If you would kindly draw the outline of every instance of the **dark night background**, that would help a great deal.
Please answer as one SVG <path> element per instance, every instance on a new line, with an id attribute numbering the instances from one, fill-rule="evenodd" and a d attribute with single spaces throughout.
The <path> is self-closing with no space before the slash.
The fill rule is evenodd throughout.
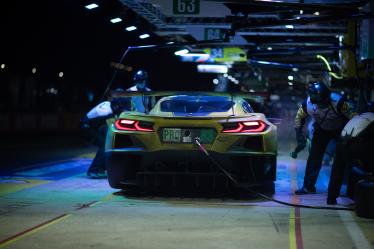
<path id="1" fill-rule="evenodd" d="M 39 112 L 53 112 L 57 111 L 84 112 L 99 101 L 115 70 L 110 64 L 118 61 L 129 46 L 163 43 L 163 40 L 152 33 L 152 27 L 130 10 L 124 8 L 119 2 L 114 0 L 98 1 L 100 7 L 89 11 L 83 7 L 89 2 L 72 0 L 60 1 L 16 1 L 3 2 L 1 8 L 1 31 L 0 64 L 5 64 L 5 68 L 1 70 L 1 80 L 2 84 L 0 106 L 1 111 L 24 112 L 28 111 Z M 155 90 L 211 90 L 213 75 L 197 75 L 195 65 L 181 62 L 173 55 L 177 48 L 158 51 L 148 49 L 142 52 L 130 52 L 122 64 L 132 67 L 132 71 L 119 70 L 111 88 L 121 87 L 126 88 L 130 87 L 132 75 L 138 68 L 143 68 L 150 73 L 150 87 Z M 108 20 L 117 16 L 122 16 L 123 22 L 113 24 Z M 136 25 L 138 30 L 131 32 L 125 32 L 125 26 Z M 144 32 L 151 34 L 151 38 L 142 40 L 137 37 Z M 58 90 L 57 94 L 47 93 L 48 89 Z M 58 77 L 59 72 L 63 72 L 63 78 Z M 32 74 L 32 68 L 36 68 L 36 73 Z M 178 73 L 183 70 L 183 77 Z M 87 96 L 93 97 L 92 102 Z"/>

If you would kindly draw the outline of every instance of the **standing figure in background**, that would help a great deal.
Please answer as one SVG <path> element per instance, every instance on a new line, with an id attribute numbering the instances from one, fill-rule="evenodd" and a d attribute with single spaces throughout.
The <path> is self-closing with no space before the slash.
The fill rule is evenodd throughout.
<path id="1" fill-rule="evenodd" d="M 374 175 L 374 161 L 372 153 L 374 145 L 374 109 L 372 103 L 370 103 L 368 109 L 364 112 L 353 117 L 345 126 L 337 143 L 336 156 L 332 167 L 328 189 L 327 202 L 328 205 L 333 205 L 337 204 L 337 198 L 339 195 L 343 180 L 344 174 L 346 168 L 352 166 L 354 160 L 358 160 L 362 169 Z"/>
<path id="2" fill-rule="evenodd" d="M 87 172 L 87 176 L 94 179 L 99 179 L 107 177 L 105 163 L 106 163 L 105 152 L 105 144 L 106 136 L 108 128 L 106 121 L 107 119 L 119 114 L 124 110 L 129 109 L 129 104 L 123 101 L 118 101 L 118 96 L 125 92 L 123 89 L 119 88 L 110 92 L 110 93 L 107 101 L 102 102 L 89 111 L 82 120 L 85 127 L 95 130 L 95 137 L 93 143 L 99 147 L 94 158 Z"/>
<path id="3" fill-rule="evenodd" d="M 298 135 L 297 139 L 298 139 L 296 148 L 291 152 L 290 151 L 290 156 L 295 159 L 297 158 L 299 152 L 300 152 L 306 147 L 309 153 L 311 149 L 311 142 L 313 137 L 314 129 L 314 125 L 313 127 L 314 122 L 312 118 L 308 118 L 307 123 L 307 133 L 306 137 L 299 135 Z M 322 164 L 326 166 L 331 166 L 335 153 L 336 143 L 336 139 L 331 139 L 331 140 L 328 144 L 323 157 L 323 162 Z"/>
<path id="4" fill-rule="evenodd" d="M 144 96 L 135 96 L 131 97 L 132 108 L 131 109 L 132 111 L 136 111 L 144 113 L 148 113 L 155 103 L 155 99 L 152 97 L 146 96 L 142 95 Z M 127 91 L 135 91 L 144 92 L 151 91 L 151 89 L 147 87 L 149 83 L 149 79 L 148 74 L 146 71 L 142 70 L 138 70 L 135 74 L 133 78 L 133 83 L 134 81 L 135 85 L 127 89 Z"/>
<path id="5" fill-rule="evenodd" d="M 334 138 L 338 137 L 347 121 L 353 116 L 353 112 L 349 106 L 339 94 L 335 93 L 331 93 L 330 89 L 325 84 L 318 82 L 316 82 L 309 85 L 307 98 L 297 112 L 295 119 L 295 130 L 298 143 L 307 141 L 306 140 L 303 130 L 307 116 L 311 116 L 313 120 L 313 125 L 314 129 L 310 152 L 307 161 L 303 185 L 300 189 L 296 190 L 295 194 L 299 195 L 316 193 L 316 189 L 315 185 L 322 165 L 323 156 L 325 152 L 328 143 Z"/>

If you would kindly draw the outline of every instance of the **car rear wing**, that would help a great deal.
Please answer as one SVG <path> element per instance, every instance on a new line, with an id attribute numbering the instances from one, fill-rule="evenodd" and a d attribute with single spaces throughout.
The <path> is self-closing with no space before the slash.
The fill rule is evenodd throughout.
<path id="1" fill-rule="evenodd" d="M 163 97 L 176 95 L 203 96 L 222 96 L 232 98 L 241 98 L 247 101 L 251 105 L 259 107 L 263 106 L 265 102 L 264 96 L 255 95 L 257 94 L 238 92 L 232 92 L 228 93 L 224 92 L 218 92 L 196 91 L 146 91 L 142 92 L 138 91 L 130 91 L 126 92 L 115 93 L 112 99 L 120 99 L 134 97 L 138 96 L 151 97 L 155 97 L 159 99 Z"/>

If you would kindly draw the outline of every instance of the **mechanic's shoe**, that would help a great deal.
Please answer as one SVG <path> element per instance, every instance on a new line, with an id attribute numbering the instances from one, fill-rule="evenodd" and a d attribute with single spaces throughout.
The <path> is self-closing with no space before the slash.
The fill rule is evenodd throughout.
<path id="1" fill-rule="evenodd" d="M 317 193 L 316 192 L 316 191 L 315 187 L 309 188 L 303 187 L 295 191 L 295 194 L 298 195 L 313 194 Z"/>
<path id="2" fill-rule="evenodd" d="M 336 198 L 327 198 L 327 205 L 336 205 L 337 203 Z"/>
<path id="3" fill-rule="evenodd" d="M 105 170 L 90 170 L 88 171 L 87 172 L 87 176 L 88 176 L 93 179 L 100 179 L 107 178 L 107 175 Z"/>

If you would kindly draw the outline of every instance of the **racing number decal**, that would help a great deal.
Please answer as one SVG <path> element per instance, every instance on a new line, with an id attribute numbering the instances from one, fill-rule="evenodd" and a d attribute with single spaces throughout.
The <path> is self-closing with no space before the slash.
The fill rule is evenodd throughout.
<path id="1" fill-rule="evenodd" d="M 224 52 L 223 48 L 212 48 L 211 51 L 211 56 L 214 58 L 224 58 Z"/>
<path id="2" fill-rule="evenodd" d="M 199 14 L 200 8 L 200 0 L 173 0 L 173 10 L 174 14 Z"/>

